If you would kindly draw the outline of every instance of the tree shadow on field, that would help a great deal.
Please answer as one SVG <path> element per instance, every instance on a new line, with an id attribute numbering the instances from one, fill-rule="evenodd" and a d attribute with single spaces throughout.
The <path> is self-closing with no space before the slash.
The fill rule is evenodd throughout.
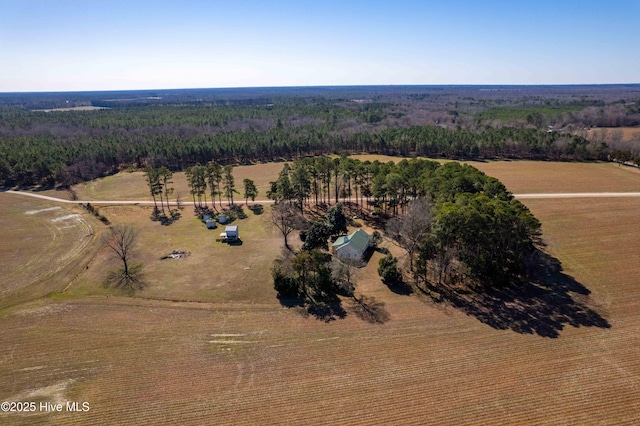
<path id="1" fill-rule="evenodd" d="M 181 218 L 181 214 L 178 209 L 173 209 L 169 211 L 169 216 L 162 212 L 158 209 L 154 207 L 154 208 L 150 216 L 150 220 L 160 222 L 164 226 L 168 226 L 172 224 Z"/>
<path id="2" fill-rule="evenodd" d="M 311 304 L 307 308 L 307 312 L 319 320 L 327 322 L 333 321 L 337 319 L 344 319 L 347 314 L 342 305 L 340 300 L 336 297 L 335 299 L 325 300 Z"/>
<path id="3" fill-rule="evenodd" d="M 263 214 L 264 210 L 264 208 L 262 204 L 253 204 L 255 205 L 248 206 L 248 209 L 252 211 L 254 215 L 259 215 Z"/>
<path id="4" fill-rule="evenodd" d="M 278 295 L 277 297 L 281 305 L 294 310 L 304 317 L 312 316 L 319 320 L 326 322 L 330 322 L 339 319 L 343 319 L 346 317 L 347 313 L 343 307 L 339 297 L 329 298 L 311 303 L 306 302 L 300 298 L 295 297 Z"/>
<path id="5" fill-rule="evenodd" d="M 111 288 L 121 290 L 124 294 L 132 295 L 137 291 L 144 289 L 147 285 L 144 280 L 144 276 L 142 272 L 142 264 L 134 264 L 129 269 L 128 273 L 124 273 L 124 270 L 121 268 L 116 271 L 109 272 L 103 283 L 104 288 Z"/>
<path id="6" fill-rule="evenodd" d="M 387 286 L 391 292 L 392 292 L 398 295 L 405 296 L 411 295 L 414 291 L 412 287 L 408 284 L 404 282 L 399 282 L 401 283 L 393 283 L 387 284 Z"/>
<path id="7" fill-rule="evenodd" d="M 372 324 L 384 324 L 390 320 L 390 316 L 388 312 L 385 308 L 384 302 L 379 302 L 373 297 L 363 295 L 359 298 L 354 295 L 352 304 L 350 311 L 356 316 L 362 320 Z"/>
<path id="8" fill-rule="evenodd" d="M 528 279 L 499 288 L 486 290 L 482 293 L 470 292 L 466 289 L 455 288 L 448 286 L 440 286 L 431 289 L 440 294 L 438 301 L 448 303 L 496 329 L 513 331 L 523 334 L 537 334 L 543 337 L 557 338 L 566 325 L 605 328 L 611 327 L 607 320 L 590 306 L 589 290 L 570 276 L 563 273 L 561 263 L 556 259 L 540 250 L 536 250 L 528 262 Z"/>

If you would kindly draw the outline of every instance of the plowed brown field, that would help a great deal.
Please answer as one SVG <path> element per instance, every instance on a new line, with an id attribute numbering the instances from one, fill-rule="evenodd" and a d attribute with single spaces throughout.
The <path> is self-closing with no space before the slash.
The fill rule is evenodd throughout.
<path id="1" fill-rule="evenodd" d="M 18 300 L 28 300 L 62 288 L 68 283 L 68 278 L 79 274 L 95 252 L 93 248 L 97 238 L 94 231 L 95 224 L 89 214 L 74 206 L 55 206 L 48 202 L 0 193 L 0 230 L 1 235 L 0 254 L 0 308 Z"/>
<path id="2" fill-rule="evenodd" d="M 269 277 L 250 277 L 248 286 L 259 286 L 253 300 L 222 295 L 208 303 L 170 302 L 92 293 L 87 275 L 79 278 L 83 292 L 30 302 L 0 312 L 0 401 L 87 401 L 90 411 L 34 414 L 0 413 L 0 424 L 468 424 L 473 425 L 502 424 L 639 424 L 640 416 L 640 268 L 640 199 L 540 199 L 524 200 L 541 222 L 549 251 L 563 263 L 564 273 L 582 285 L 539 302 L 557 317 L 558 337 L 546 337 L 534 328 L 528 333 L 495 328 L 475 316 L 417 294 L 408 296 L 392 293 L 375 276 L 376 253 L 367 267 L 359 271 L 358 292 L 375 299 L 386 322 L 375 325 L 357 318 L 349 301 L 344 301 L 347 317 L 326 323 L 282 307 L 273 296 Z M 512 192 L 541 192 L 537 177 L 556 173 L 569 179 L 575 172 L 567 173 L 546 163 L 531 163 L 529 180 L 523 177 L 521 163 L 497 163 L 492 174 L 504 181 Z M 580 173 L 599 175 L 604 189 L 617 185 L 631 191 L 640 176 L 626 171 L 618 175 L 617 166 L 584 165 Z M 178 280 L 183 289 L 170 288 L 167 276 L 167 291 L 176 297 L 198 289 L 195 284 Z M 188 233 L 186 212 L 183 221 L 165 228 L 176 242 L 179 233 Z M 567 191 L 597 192 L 586 179 L 582 186 L 569 181 Z M 588 325 L 581 314 L 594 311 L 606 322 Z M 261 244 L 271 244 L 268 231 L 256 231 Z M 143 226 L 142 218 L 124 212 L 118 220 L 133 220 Z M 504 312 L 515 312 L 520 308 L 504 301 Z M 240 249 L 251 250 L 251 231 Z M 560 181 L 547 192 L 564 192 Z M 250 219 L 257 226 L 267 213 Z M 520 314 L 539 315 L 544 309 Z M 540 164 L 540 175 L 535 174 L 535 165 Z M 544 317 L 524 321 L 544 322 Z"/>

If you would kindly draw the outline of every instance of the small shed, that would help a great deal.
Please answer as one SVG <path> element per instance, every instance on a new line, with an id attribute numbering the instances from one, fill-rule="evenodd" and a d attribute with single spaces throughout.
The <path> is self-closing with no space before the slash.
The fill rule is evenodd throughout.
<path id="1" fill-rule="evenodd" d="M 226 215 L 222 214 L 218 215 L 218 222 L 222 224 L 226 223 L 227 221 Z"/>
<path id="2" fill-rule="evenodd" d="M 206 220 L 205 224 L 208 230 L 209 229 L 215 229 L 217 228 L 217 224 L 215 220 L 213 219 L 210 219 Z"/>
<path id="3" fill-rule="evenodd" d="M 238 227 L 236 226 L 226 226 L 225 228 L 225 232 L 221 233 L 220 236 L 226 240 L 236 240 L 239 238 L 238 235 Z"/>
<path id="4" fill-rule="evenodd" d="M 340 258 L 350 260 L 361 260 L 363 255 L 369 246 L 371 245 L 372 237 L 362 229 L 359 229 L 346 236 L 339 237 L 332 245 L 332 252 Z"/>

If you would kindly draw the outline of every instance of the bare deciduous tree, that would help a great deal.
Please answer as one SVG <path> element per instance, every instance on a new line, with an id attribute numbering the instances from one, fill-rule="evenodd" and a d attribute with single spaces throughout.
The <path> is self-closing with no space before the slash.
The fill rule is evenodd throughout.
<path id="1" fill-rule="evenodd" d="M 285 247 L 289 250 L 288 239 L 288 235 L 296 229 L 300 228 L 302 224 L 302 219 L 299 214 L 299 210 L 291 202 L 282 202 L 272 207 L 272 222 L 276 228 L 280 231 L 284 238 Z"/>
<path id="2" fill-rule="evenodd" d="M 330 265 L 331 271 L 331 276 L 344 296 L 353 296 L 355 289 L 355 268 L 354 264 L 347 262 L 342 262 L 336 259 L 333 259 Z"/>
<path id="3" fill-rule="evenodd" d="M 110 233 L 103 238 L 104 242 L 123 263 L 123 267 L 120 271 L 110 273 L 105 284 L 115 287 L 127 290 L 134 290 L 142 288 L 143 284 L 140 278 L 140 271 L 141 265 L 132 263 L 137 241 L 138 232 L 131 225 L 117 225 L 110 228 Z"/>
<path id="4" fill-rule="evenodd" d="M 402 215 L 396 217 L 390 220 L 387 224 L 386 230 L 390 238 L 407 251 L 410 262 L 410 270 L 413 270 L 413 260 L 415 251 L 427 232 L 430 231 L 433 219 L 432 214 L 433 202 L 429 199 L 425 197 L 420 197 L 410 202 L 406 212 Z"/>

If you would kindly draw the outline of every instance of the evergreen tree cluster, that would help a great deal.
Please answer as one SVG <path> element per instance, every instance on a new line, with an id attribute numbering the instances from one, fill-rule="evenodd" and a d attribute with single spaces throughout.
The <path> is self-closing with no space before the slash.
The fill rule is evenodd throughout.
<path id="1" fill-rule="evenodd" d="M 328 238 L 346 234 L 347 230 L 347 219 L 343 209 L 342 203 L 338 203 L 329 208 L 325 220 L 318 220 L 313 222 L 309 228 L 301 232 L 301 238 L 304 238 L 302 249 L 309 251 L 315 249 L 321 249 L 328 250 Z"/>
<path id="2" fill-rule="evenodd" d="M 294 254 L 288 250 L 284 257 L 277 260 L 272 269 L 272 275 L 274 282 L 274 287 L 281 301 L 291 306 L 304 306 L 307 312 L 327 320 L 332 319 L 336 316 L 344 316 L 345 313 L 341 306 L 341 302 L 338 295 L 353 296 L 353 288 L 351 283 L 337 276 L 330 260 L 330 255 L 318 249 L 301 250 Z"/>
<path id="3" fill-rule="evenodd" d="M 348 107 L 339 102 L 294 100 L 270 106 L 152 105 L 93 111 L 41 112 L 6 109 L 0 111 L 0 185 L 69 185 L 114 173 L 124 168 L 165 167 L 174 172 L 214 160 L 222 165 L 260 161 L 269 161 L 330 154 L 375 153 L 392 155 L 474 159 L 487 158 L 565 159 L 576 160 L 606 159 L 609 152 L 606 144 L 590 142 L 582 137 L 528 128 L 502 127 L 448 128 L 435 125 L 406 126 L 380 126 L 379 122 L 385 106 L 374 103 Z"/>
<path id="4" fill-rule="evenodd" d="M 525 277 L 528 256 L 533 252 L 540 233 L 540 223 L 523 204 L 514 198 L 501 182 L 466 164 L 451 162 L 443 164 L 433 161 L 419 159 L 403 160 L 397 163 L 363 162 L 346 157 L 332 159 L 319 157 L 294 161 L 293 165 L 286 164 L 277 181 L 272 183 L 272 190 L 269 195 L 278 202 L 310 203 L 314 198 L 322 203 L 331 202 L 333 194 L 340 194 L 339 201 L 351 198 L 351 190 L 358 194 L 353 199 L 360 207 L 373 205 L 385 217 L 390 216 L 386 233 L 408 251 L 411 258 L 410 268 L 417 280 L 435 285 L 456 280 L 471 283 L 475 286 L 498 286 Z M 328 221 L 314 224 L 305 232 L 305 246 L 308 250 L 327 249 L 326 241 L 329 235 L 345 232 L 343 228 L 336 232 L 332 211 L 340 217 L 341 203 L 331 207 Z M 298 169 L 304 169 L 311 181 L 304 191 L 297 193 L 289 177 Z M 384 270 L 392 276 L 394 268 L 384 266 Z"/>
<path id="5" fill-rule="evenodd" d="M 165 201 L 168 209 L 169 209 L 169 195 L 173 194 L 172 179 L 173 173 L 165 167 L 156 168 L 150 167 L 146 167 L 144 170 L 145 179 L 154 202 L 155 211 L 159 211 L 157 204 L 157 199 L 160 198 L 162 212 L 164 212 L 165 208 Z"/>
<path id="6" fill-rule="evenodd" d="M 201 208 L 205 208 L 207 204 L 207 193 L 210 193 L 212 208 L 216 211 L 215 202 L 216 195 L 218 198 L 218 203 L 222 208 L 222 196 L 224 195 L 228 204 L 234 206 L 234 194 L 239 193 L 236 189 L 232 165 L 227 165 L 223 166 L 215 162 L 211 162 L 206 165 L 198 165 L 187 168 L 185 172 L 193 201 L 194 207 Z M 248 194 L 247 198 L 257 195 L 257 188 L 254 193 Z M 247 185 L 253 184 L 253 181 L 243 182 Z M 255 189 L 255 184 L 252 188 Z"/>

